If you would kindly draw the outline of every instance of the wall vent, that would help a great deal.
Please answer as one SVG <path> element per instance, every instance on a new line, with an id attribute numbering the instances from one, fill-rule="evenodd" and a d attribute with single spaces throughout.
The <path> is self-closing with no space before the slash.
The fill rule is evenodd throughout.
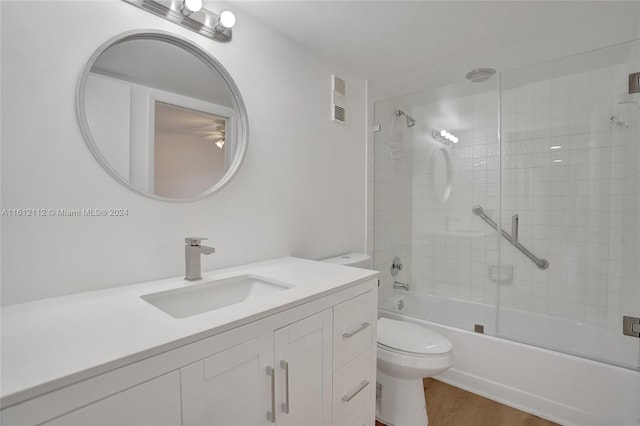
<path id="1" fill-rule="evenodd" d="M 628 93 L 631 94 L 636 93 L 640 93 L 640 72 L 636 72 L 636 73 L 629 74 L 629 89 Z"/>
<path id="2" fill-rule="evenodd" d="M 331 120 L 342 124 L 346 124 L 346 97 L 347 85 L 346 81 L 332 74 L 331 79 L 332 94 L 331 92 Z"/>
<path id="3" fill-rule="evenodd" d="M 344 107 L 334 104 L 332 106 L 332 121 L 335 121 L 344 124 L 346 124 L 346 110 Z"/>
<path id="4" fill-rule="evenodd" d="M 332 75 L 332 86 L 333 94 L 337 96 L 346 97 L 347 87 L 346 81 L 337 77 L 338 76 Z"/>

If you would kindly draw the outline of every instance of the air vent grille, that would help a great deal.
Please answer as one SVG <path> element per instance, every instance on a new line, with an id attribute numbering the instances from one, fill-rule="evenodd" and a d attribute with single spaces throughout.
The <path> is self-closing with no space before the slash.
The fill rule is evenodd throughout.
<path id="1" fill-rule="evenodd" d="M 332 120 L 335 121 L 345 124 L 346 124 L 346 109 L 343 107 L 335 104 L 334 103 L 332 112 L 333 112 L 332 116 Z"/>
<path id="2" fill-rule="evenodd" d="M 333 75 L 332 77 L 333 87 L 333 93 L 338 96 L 345 97 L 347 89 L 347 85 L 346 81 Z"/>

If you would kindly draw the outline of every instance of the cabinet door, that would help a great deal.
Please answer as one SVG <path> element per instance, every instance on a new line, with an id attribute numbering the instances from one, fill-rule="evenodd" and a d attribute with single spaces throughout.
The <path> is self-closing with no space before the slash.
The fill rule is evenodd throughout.
<path id="1" fill-rule="evenodd" d="M 175 426 L 181 423 L 180 402 L 180 385 L 178 372 L 172 372 L 101 400 L 42 424 L 48 426 L 111 426 L 115 425 L 122 426 Z"/>
<path id="2" fill-rule="evenodd" d="M 266 400 L 270 394 L 271 382 L 266 373 L 266 367 L 272 365 L 273 337 L 270 333 L 266 335 L 227 349 L 205 359 L 181 368 L 183 425 L 258 425 L 267 424 L 267 405 L 271 402 Z"/>
<path id="3" fill-rule="evenodd" d="M 279 425 L 300 425 L 311 426 L 331 423 L 332 367 L 332 310 L 329 309 L 275 331 L 276 408 L 275 422 Z"/>

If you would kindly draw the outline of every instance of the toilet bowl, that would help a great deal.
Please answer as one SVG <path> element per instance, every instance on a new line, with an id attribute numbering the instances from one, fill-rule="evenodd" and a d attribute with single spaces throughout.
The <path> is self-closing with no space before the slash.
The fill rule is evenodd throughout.
<path id="1" fill-rule="evenodd" d="M 376 418 L 381 422 L 388 425 L 401 426 L 428 425 L 428 419 L 422 379 L 441 373 L 453 365 L 452 344 L 446 337 L 417 324 L 385 318 L 379 318 L 378 324 Z"/>

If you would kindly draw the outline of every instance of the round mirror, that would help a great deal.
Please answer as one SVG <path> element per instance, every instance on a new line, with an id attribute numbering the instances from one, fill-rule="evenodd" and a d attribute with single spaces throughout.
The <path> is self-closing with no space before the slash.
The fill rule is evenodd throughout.
<path id="1" fill-rule="evenodd" d="M 443 145 L 434 151 L 432 155 L 431 164 L 432 180 L 434 197 L 439 201 L 443 203 L 447 201 L 450 195 L 451 191 L 452 178 L 451 161 L 448 150 Z"/>
<path id="2" fill-rule="evenodd" d="M 237 171 L 246 150 L 248 134 L 247 114 L 238 89 L 227 71 L 210 55 L 187 40 L 163 32 L 130 32 L 116 37 L 103 44 L 89 60 L 82 74 L 77 90 L 77 110 L 82 133 L 92 153 L 109 174 L 129 189 L 162 201 L 185 202 L 201 199 L 222 188 Z"/>

